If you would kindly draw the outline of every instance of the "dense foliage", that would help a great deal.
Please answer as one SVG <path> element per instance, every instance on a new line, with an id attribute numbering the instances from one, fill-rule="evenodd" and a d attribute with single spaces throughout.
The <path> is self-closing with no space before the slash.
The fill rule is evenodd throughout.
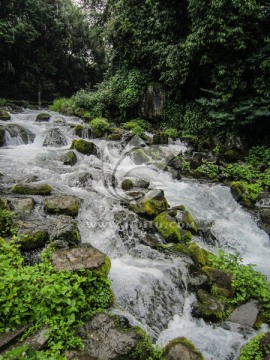
<path id="1" fill-rule="evenodd" d="M 55 1 L 47 0 L 2 0 L 0 4 L 0 56 L 1 60 L 0 79 L 0 97 L 38 100 L 38 94 L 40 90 L 42 99 L 52 99 L 60 95 L 70 95 L 88 83 L 95 82 L 101 79 L 101 72 L 104 71 L 103 61 L 99 61 L 103 47 L 97 47 L 98 37 L 97 30 L 91 30 L 85 14 L 70 0 L 59 0 Z M 101 62 L 98 68 L 97 61 Z"/>
<path id="2" fill-rule="evenodd" d="M 55 360 L 61 351 L 81 345 L 81 340 L 75 336 L 74 330 L 83 323 L 81 322 L 111 305 L 113 300 L 113 295 L 111 291 L 109 282 L 106 278 L 89 271 L 83 271 L 75 273 L 64 271 L 60 272 L 54 269 L 49 260 L 49 253 L 44 257 L 44 261 L 40 264 L 32 266 L 23 266 L 23 259 L 15 245 L 1 241 L 0 248 L 0 333 L 27 324 L 32 323 L 31 329 L 36 329 L 44 326 L 48 326 L 48 345 L 50 349 L 49 353 Z"/>

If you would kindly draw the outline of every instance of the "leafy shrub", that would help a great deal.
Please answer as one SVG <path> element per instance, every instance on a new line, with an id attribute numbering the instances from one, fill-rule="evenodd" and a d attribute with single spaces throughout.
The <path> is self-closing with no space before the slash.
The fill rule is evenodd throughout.
<path id="1" fill-rule="evenodd" d="M 102 136 L 109 128 L 110 127 L 108 121 L 106 119 L 102 118 L 95 118 L 89 123 L 92 129 L 98 136 Z"/>
<path id="2" fill-rule="evenodd" d="M 226 175 L 230 177 L 235 180 L 242 180 L 247 181 L 249 182 L 258 178 L 259 173 L 252 165 L 240 164 L 229 164 L 224 171 Z"/>
<path id="3" fill-rule="evenodd" d="M 0 207 L 0 236 L 8 236 L 12 234 L 16 234 L 17 230 L 17 227 L 15 219 L 15 213 L 5 209 L 1 209 Z"/>
<path id="4" fill-rule="evenodd" d="M 270 165 L 270 150 L 268 147 L 262 146 L 258 146 L 250 149 L 248 156 L 246 158 L 247 163 L 248 163 L 254 166 L 263 165 Z"/>
<path id="5" fill-rule="evenodd" d="M 138 126 L 133 127 L 131 131 L 131 133 L 133 136 L 137 136 L 135 135 L 142 137 L 144 136 L 144 130 L 141 126 L 137 125 Z"/>
<path id="6" fill-rule="evenodd" d="M 167 128 L 163 130 L 163 134 L 174 139 L 176 139 L 178 135 L 178 133 L 177 129 L 173 128 Z"/>
<path id="7" fill-rule="evenodd" d="M 136 127 L 138 126 L 144 130 L 148 130 L 150 125 L 148 122 L 142 119 L 134 119 L 132 120 L 127 122 L 123 124 L 123 128 L 127 130 L 131 130 Z"/>
<path id="8" fill-rule="evenodd" d="M 3 243 L 0 247 L 0 275 L 1 279 L 0 286 L 0 332 L 4 332 L 14 328 L 19 327 L 27 323 L 32 323 L 32 330 L 38 329 L 45 325 L 49 326 L 48 335 L 48 344 L 52 358 L 57 359 L 56 355 L 61 353 L 65 349 L 77 347 L 82 345 L 81 340 L 75 336 L 74 329 L 82 324 L 82 321 L 101 311 L 111 305 L 113 298 L 108 279 L 90 271 L 83 271 L 75 273 L 55 270 L 50 261 L 48 252 L 44 258 L 43 263 L 32 266 L 23 266 L 23 259 L 19 253 L 16 246 L 10 243 Z"/>
<path id="9" fill-rule="evenodd" d="M 216 179 L 219 174 L 219 168 L 217 165 L 210 163 L 206 161 L 204 163 L 195 170 L 195 174 L 197 174 L 204 175 L 210 179 Z"/>
<path id="10" fill-rule="evenodd" d="M 213 267 L 229 272 L 232 276 L 232 285 L 235 290 L 235 295 L 232 299 L 228 299 L 227 301 L 235 304 L 241 304 L 246 302 L 252 299 L 256 299 L 260 301 L 265 309 L 270 310 L 270 284 L 265 276 L 259 272 L 254 269 L 254 265 L 250 264 L 246 265 L 243 265 L 242 260 L 238 255 L 229 254 L 225 254 L 224 251 L 220 251 L 219 257 L 210 257 L 211 262 Z"/>
<path id="11" fill-rule="evenodd" d="M 264 336 L 266 334 L 261 333 L 261 334 L 256 335 L 252 340 L 241 349 L 240 357 L 239 360 L 263 360 L 263 356 L 262 350 L 260 346 L 260 341 Z"/>
<path id="12" fill-rule="evenodd" d="M 54 111 L 62 113 L 66 115 L 72 115 L 75 107 L 74 108 L 74 103 L 72 99 L 62 98 L 58 99 L 56 99 L 52 105 L 50 107 L 51 110 Z"/>

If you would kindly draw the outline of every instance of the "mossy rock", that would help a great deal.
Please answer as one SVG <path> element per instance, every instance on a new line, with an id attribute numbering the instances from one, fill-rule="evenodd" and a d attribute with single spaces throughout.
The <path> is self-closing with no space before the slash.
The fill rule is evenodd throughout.
<path id="1" fill-rule="evenodd" d="M 124 191 L 128 191 L 132 189 L 133 188 L 133 184 L 132 180 L 128 179 L 126 179 L 122 181 L 121 187 Z"/>
<path id="2" fill-rule="evenodd" d="M 193 304 L 192 314 L 196 317 L 203 318 L 206 320 L 213 321 L 219 321 L 225 318 L 226 315 L 225 310 L 225 306 L 223 302 L 219 299 L 216 297 L 211 295 L 207 292 L 201 289 L 199 289 L 197 293 L 198 302 Z"/>
<path id="3" fill-rule="evenodd" d="M 68 152 L 60 156 L 60 161 L 62 161 L 64 165 L 74 166 L 75 165 L 77 161 L 77 157 L 75 153 L 73 152 L 75 151 L 68 151 Z"/>
<path id="4" fill-rule="evenodd" d="M 79 211 L 79 204 L 78 199 L 76 196 L 64 195 L 62 196 L 52 196 L 48 198 L 44 201 L 44 208 L 46 212 L 54 214 L 64 214 L 72 216 L 77 216 Z"/>
<path id="5" fill-rule="evenodd" d="M 135 164 L 138 165 L 145 163 L 147 163 L 149 160 L 149 158 L 142 149 L 136 149 L 133 153 L 133 159 Z"/>
<path id="6" fill-rule="evenodd" d="M 240 181 L 234 181 L 236 182 L 231 182 L 230 187 L 231 192 L 235 200 L 241 204 L 248 207 L 252 207 L 254 205 L 255 201 L 249 198 L 248 194 L 247 194 L 245 189 L 243 185 Z"/>
<path id="7" fill-rule="evenodd" d="M 107 140 L 114 141 L 120 141 L 125 132 L 123 129 L 119 128 L 112 128 L 111 130 L 110 128 L 110 133 L 111 134 L 107 135 Z"/>
<path id="8" fill-rule="evenodd" d="M 17 239 L 16 240 L 22 250 L 31 250 L 39 248 L 44 247 L 48 240 L 49 240 L 49 236 L 48 231 L 42 229 L 38 230 L 24 229 L 26 230 L 19 230 Z"/>
<path id="9" fill-rule="evenodd" d="M 48 195 L 51 193 L 52 189 L 52 187 L 51 186 L 47 184 L 33 183 L 18 183 L 12 187 L 12 192 L 20 194 L 35 195 Z"/>
<path id="10" fill-rule="evenodd" d="M 154 225 L 157 230 L 162 236 L 165 240 L 167 242 L 172 242 L 177 243 L 181 241 L 181 238 L 180 229 L 175 219 L 168 214 L 167 212 L 164 212 L 155 217 L 154 221 Z"/>
<path id="11" fill-rule="evenodd" d="M 204 359 L 202 354 L 198 351 L 193 343 L 186 338 L 184 337 L 180 337 L 170 341 L 165 347 L 164 350 L 165 359 L 168 360 L 184 360 L 182 359 L 191 360 L 202 360 Z"/>
<path id="12" fill-rule="evenodd" d="M 181 220 L 181 221 L 183 228 L 188 230 L 196 234 L 198 232 L 198 228 L 195 222 L 195 221 L 189 211 L 185 210 L 182 215 Z"/>
<path id="13" fill-rule="evenodd" d="M 168 203 L 165 197 L 164 192 L 163 190 L 152 190 L 139 200 L 137 201 L 132 201 L 129 205 L 129 209 L 137 214 L 150 219 L 153 219 L 168 208 Z"/>
<path id="14" fill-rule="evenodd" d="M 208 277 L 210 281 L 213 285 L 215 285 L 216 290 L 219 295 L 227 297 L 231 297 L 233 296 L 235 292 L 232 286 L 232 276 L 228 273 L 224 271 L 214 268 L 206 266 L 202 268 L 202 270 Z"/>
<path id="15" fill-rule="evenodd" d="M 4 146 L 5 138 L 5 132 L 4 127 L 3 129 L 0 125 L 0 147 Z"/>
<path id="16" fill-rule="evenodd" d="M 168 144 L 169 136 L 163 133 L 164 132 L 160 132 L 158 133 L 153 135 L 153 145 L 166 144 L 164 145 Z"/>
<path id="17" fill-rule="evenodd" d="M 110 271 L 111 267 L 111 261 L 109 257 L 107 256 L 105 256 L 104 264 L 99 267 L 98 269 L 92 270 L 95 275 L 98 276 L 105 278 L 107 277 Z"/>
<path id="18" fill-rule="evenodd" d="M 93 132 L 93 136 L 99 138 L 103 137 L 107 132 L 108 131 L 110 126 L 108 122 L 105 118 L 96 118 L 92 120 L 89 122 L 91 129 Z"/>
<path id="19" fill-rule="evenodd" d="M 50 233 L 50 241 L 53 241 L 55 245 L 56 248 L 67 247 L 76 246 L 81 242 L 81 238 L 79 230 L 77 225 L 77 221 L 75 219 L 71 219 L 70 216 L 62 215 L 54 218 L 54 221 L 51 226 Z"/>
<path id="20" fill-rule="evenodd" d="M 0 109 L 0 120 L 7 121 L 11 119 L 11 117 L 9 113 L 7 111 L 3 110 Z"/>
<path id="21" fill-rule="evenodd" d="M 74 149 L 79 152 L 85 155 L 97 155 L 98 153 L 98 149 L 96 145 L 92 142 L 89 142 L 85 140 L 81 139 L 79 140 L 73 140 L 71 147 L 71 149 Z"/>
<path id="22" fill-rule="evenodd" d="M 81 137 L 91 138 L 92 132 L 90 127 L 85 125 L 78 125 L 74 128 L 74 132 L 76 136 Z"/>
<path id="23" fill-rule="evenodd" d="M 188 248 L 189 253 L 196 264 L 202 266 L 210 265 L 209 255 L 212 254 L 206 250 L 202 248 L 198 245 L 194 243 L 192 244 L 190 244 Z"/>
<path id="24" fill-rule="evenodd" d="M 226 150 L 223 154 L 224 160 L 230 163 L 233 163 L 238 161 L 243 160 L 244 156 L 242 155 L 244 154 L 239 151 L 234 149 L 228 149 L 230 150 Z"/>
<path id="25" fill-rule="evenodd" d="M 50 114 L 46 113 L 41 113 L 37 115 L 36 120 L 37 122 L 48 121 L 50 120 L 51 116 Z"/>

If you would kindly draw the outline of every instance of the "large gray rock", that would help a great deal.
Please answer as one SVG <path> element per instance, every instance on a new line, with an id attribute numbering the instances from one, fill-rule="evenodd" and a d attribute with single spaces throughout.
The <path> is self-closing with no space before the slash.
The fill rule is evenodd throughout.
<path id="1" fill-rule="evenodd" d="M 50 241 L 54 241 L 56 246 L 59 247 L 69 247 L 77 245 L 80 243 L 80 234 L 77 225 L 77 221 L 73 219 L 72 220 L 69 216 L 61 215 L 53 219 L 49 233 L 50 233 Z"/>
<path id="2" fill-rule="evenodd" d="M 0 120 L 6 121 L 11 119 L 10 115 L 7 111 L 0 109 Z"/>
<path id="3" fill-rule="evenodd" d="M 99 269 L 101 267 L 105 264 L 106 255 L 101 252 L 95 248 L 87 244 L 83 244 L 80 246 L 69 249 L 59 249 L 54 253 L 52 258 L 52 262 L 55 268 L 60 271 L 62 270 L 69 271 L 75 271 L 80 269 L 93 270 Z"/>
<path id="4" fill-rule="evenodd" d="M 34 140 L 35 136 L 30 130 L 26 129 L 22 126 L 17 124 L 10 124 L 5 126 L 5 129 L 8 134 L 13 141 L 19 144 L 19 143 L 26 144 L 32 143 Z"/>
<path id="5" fill-rule="evenodd" d="M 12 187 L 12 192 L 20 194 L 33 195 L 47 195 L 51 193 L 52 189 L 52 188 L 50 185 L 42 183 L 18 183 Z"/>
<path id="6" fill-rule="evenodd" d="M 80 331 L 79 334 L 84 341 L 84 352 L 80 353 L 68 352 L 66 354 L 68 360 L 78 359 L 83 360 L 124 360 L 130 359 L 133 351 L 138 343 L 141 339 L 141 337 L 135 329 L 125 329 L 125 331 L 117 328 L 113 320 L 106 313 L 99 313 L 86 323 Z"/>
<path id="7" fill-rule="evenodd" d="M 46 212 L 54 214 L 64 214 L 72 216 L 76 216 L 78 215 L 79 207 L 79 203 L 77 197 L 72 195 L 63 195 L 61 196 L 52 196 L 48 198 L 44 201 L 44 208 Z"/>
<path id="8" fill-rule="evenodd" d="M 72 166 L 76 164 L 77 160 L 77 157 L 74 151 L 69 151 L 64 154 L 60 156 L 60 161 L 62 161 L 64 165 L 68 165 Z"/>
<path id="9" fill-rule="evenodd" d="M 15 241 L 19 243 L 22 250 L 31 250 L 41 248 L 45 246 L 49 239 L 49 234 L 47 229 L 36 221 L 37 222 L 33 221 L 29 222 L 24 222 L 24 223 L 20 225 L 17 235 L 17 240 Z"/>
<path id="10" fill-rule="evenodd" d="M 49 129 L 46 134 L 45 137 L 43 144 L 43 146 L 48 147 L 46 146 L 53 147 L 58 147 L 66 146 L 67 144 L 67 140 L 65 134 L 58 128 L 52 128 L 54 129 Z"/>
<path id="11" fill-rule="evenodd" d="M 251 326 L 249 327 L 254 327 L 255 324 L 260 310 L 259 303 L 258 301 L 254 300 L 240 306 L 234 310 L 227 320 L 244 325 Z"/>
<path id="12" fill-rule="evenodd" d="M 221 320 L 224 316 L 225 307 L 223 303 L 218 299 L 207 292 L 201 289 L 197 291 L 197 296 L 199 301 L 198 302 L 193 304 L 192 307 L 192 314 L 196 317 L 203 318 L 207 320 L 218 321 L 216 320 Z"/>

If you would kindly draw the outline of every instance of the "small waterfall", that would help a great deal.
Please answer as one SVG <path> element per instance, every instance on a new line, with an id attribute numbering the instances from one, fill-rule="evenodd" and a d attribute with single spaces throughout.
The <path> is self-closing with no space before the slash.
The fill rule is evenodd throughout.
<path id="1" fill-rule="evenodd" d="M 69 149 L 74 135 L 74 127 L 83 123 L 79 119 L 67 117 L 51 112 L 51 121 L 46 123 L 35 122 L 38 111 L 27 110 L 23 113 L 12 115 L 11 124 L 22 127 L 27 135 L 27 142 L 12 138 L 10 131 L 6 131 L 7 145 L 0 149 L 0 172 L 4 174 L 2 182 L 3 189 L 10 189 L 13 184 L 24 179 L 34 178 L 49 183 L 56 193 L 76 195 L 80 200 L 80 211 L 78 221 L 82 240 L 91 244 L 107 254 L 111 259 L 112 265 L 110 277 L 116 298 L 116 306 L 115 313 L 124 313 L 135 324 L 140 323 L 160 345 L 166 345 L 173 337 L 184 336 L 189 338 L 204 355 L 206 360 L 237 360 L 241 346 L 255 334 L 254 330 L 241 328 L 229 323 L 212 325 L 191 316 L 191 306 L 195 298 L 190 286 L 189 269 L 192 263 L 189 257 L 169 250 L 160 251 L 149 246 L 147 235 L 151 230 L 151 224 L 127 210 L 127 203 L 130 198 L 121 188 L 121 183 L 124 178 L 142 179 L 149 181 L 151 189 L 163 189 L 170 205 L 183 205 L 190 211 L 197 222 L 206 225 L 214 241 L 206 242 L 204 238 L 198 236 L 193 239 L 206 249 L 216 252 L 221 248 L 233 253 L 239 252 L 245 262 L 255 263 L 262 272 L 270 276 L 269 258 L 270 254 L 269 239 L 266 233 L 259 229 L 253 218 L 233 199 L 228 188 L 221 185 L 201 184 L 195 180 L 185 179 L 179 181 L 173 180 L 170 174 L 163 171 L 166 163 L 160 167 L 153 155 L 159 151 L 162 157 L 167 161 L 185 148 L 180 142 L 156 148 L 144 146 L 149 158 L 148 164 L 135 165 L 130 151 L 143 141 L 135 139 L 128 144 L 95 139 L 91 140 L 99 147 L 101 156 L 87 156 L 77 153 L 78 162 L 73 166 L 65 166 L 59 159 L 60 155 Z M 51 143 L 47 147 L 43 146 L 46 135 L 57 126 L 65 140 L 56 147 Z M 39 221 L 47 221 L 41 217 Z M 158 238 L 154 241 L 163 241 Z"/>

